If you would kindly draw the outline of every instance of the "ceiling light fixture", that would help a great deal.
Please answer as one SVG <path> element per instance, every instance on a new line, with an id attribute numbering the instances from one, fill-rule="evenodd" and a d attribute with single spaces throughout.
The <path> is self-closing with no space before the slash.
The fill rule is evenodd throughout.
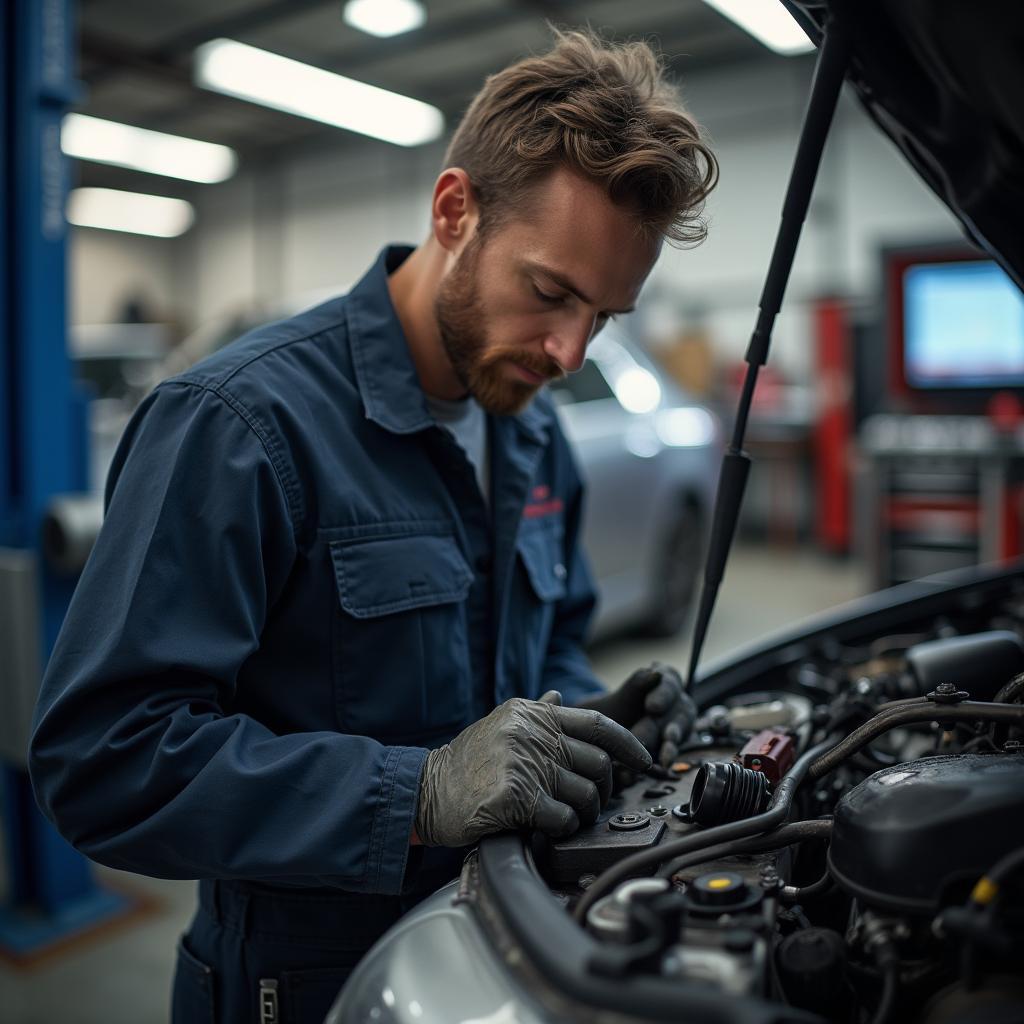
<path id="1" fill-rule="evenodd" d="M 431 105 L 260 49 L 229 39 L 215 39 L 197 48 L 195 55 L 195 81 L 205 88 L 404 146 L 415 146 L 435 140 L 445 130 L 442 112 Z"/>
<path id="2" fill-rule="evenodd" d="M 420 27 L 426 21 L 426 13 L 422 3 L 417 0 L 349 0 L 343 11 L 343 20 L 354 28 L 378 37 L 389 37 L 410 31 Z"/>
<path id="3" fill-rule="evenodd" d="M 192 204 L 180 199 L 103 188 L 83 187 L 72 190 L 68 200 L 67 220 L 74 225 L 160 237 L 177 237 L 186 231 L 195 220 Z"/>
<path id="4" fill-rule="evenodd" d="M 67 156 L 203 183 L 213 183 L 225 180 L 233 174 L 237 166 L 237 159 L 233 150 L 225 146 L 136 127 L 72 112 L 64 118 L 61 134 L 61 148 Z"/>
<path id="5" fill-rule="evenodd" d="M 811 51 L 815 48 L 804 31 L 778 0 L 704 0 L 707 4 L 732 21 L 762 43 L 780 55 L 791 56 Z"/>

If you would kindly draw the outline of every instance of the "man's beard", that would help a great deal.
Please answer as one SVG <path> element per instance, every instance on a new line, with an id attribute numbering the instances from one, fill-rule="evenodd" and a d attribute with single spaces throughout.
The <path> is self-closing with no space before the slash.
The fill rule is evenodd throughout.
<path id="1" fill-rule="evenodd" d="M 492 344 L 486 335 L 484 310 L 478 292 L 476 277 L 482 244 L 478 235 L 467 246 L 450 272 L 441 283 L 435 303 L 435 315 L 444 349 L 460 382 L 486 412 L 498 415 L 519 413 L 529 402 L 540 386 L 507 377 L 506 363 L 512 362 L 547 380 L 561 376 L 562 372 L 554 361 L 531 351 L 508 345 Z"/>

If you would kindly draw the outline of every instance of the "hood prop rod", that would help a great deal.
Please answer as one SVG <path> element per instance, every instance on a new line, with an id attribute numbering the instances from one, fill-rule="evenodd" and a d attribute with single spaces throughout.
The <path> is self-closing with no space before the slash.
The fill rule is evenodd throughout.
<path id="1" fill-rule="evenodd" d="M 692 692 L 697 666 L 735 532 L 751 461 L 742 446 L 759 369 L 767 360 L 774 323 L 781 306 L 820 163 L 847 66 L 848 50 L 844 37 L 832 19 L 825 26 L 809 100 L 783 206 L 780 224 L 760 301 L 757 321 L 744 359 L 748 365 L 739 402 L 732 439 L 723 458 L 689 666 L 687 686 Z"/>

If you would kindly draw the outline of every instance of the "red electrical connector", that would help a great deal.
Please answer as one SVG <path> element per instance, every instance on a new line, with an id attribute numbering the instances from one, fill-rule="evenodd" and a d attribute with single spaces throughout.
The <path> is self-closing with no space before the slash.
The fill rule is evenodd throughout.
<path id="1" fill-rule="evenodd" d="M 775 730 L 767 729 L 757 733 L 749 739 L 740 752 L 739 759 L 743 767 L 762 772 L 772 785 L 776 785 L 793 764 L 795 757 L 793 739 L 786 734 Z"/>

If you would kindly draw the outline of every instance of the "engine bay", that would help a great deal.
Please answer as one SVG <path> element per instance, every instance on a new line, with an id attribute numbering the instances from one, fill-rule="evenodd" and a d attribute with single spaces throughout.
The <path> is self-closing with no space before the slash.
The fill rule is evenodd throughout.
<path id="1" fill-rule="evenodd" d="M 621 781 L 598 822 L 559 842 L 534 837 L 527 856 L 560 906 L 592 940 L 583 968 L 593 983 L 633 984 L 642 979 L 679 985 L 679 1019 L 689 1019 L 685 992 L 733 998 L 735 1013 L 715 1019 L 824 1020 L 850 1024 L 910 1021 L 933 1024 L 1024 1020 L 1024 977 L 1019 958 L 1024 925 L 1024 582 L 1008 574 L 997 587 L 949 591 L 938 614 L 930 595 L 785 640 L 710 677 L 696 690 L 700 713 L 673 766 Z M 765 1016 L 750 1018 L 751 999 L 764 1006 Z"/>

